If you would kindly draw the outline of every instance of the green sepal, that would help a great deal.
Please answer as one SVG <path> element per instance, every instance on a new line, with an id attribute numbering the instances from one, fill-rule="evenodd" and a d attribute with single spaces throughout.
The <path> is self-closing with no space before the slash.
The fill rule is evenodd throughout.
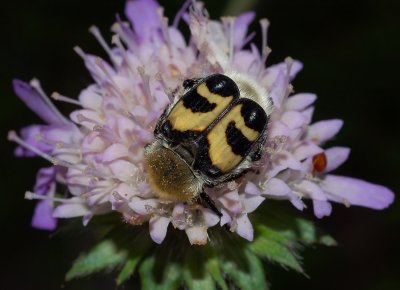
<path id="1" fill-rule="evenodd" d="M 254 241 L 248 244 L 249 249 L 255 254 L 259 257 L 266 258 L 271 261 L 279 263 L 282 267 L 288 267 L 299 272 L 304 273 L 301 265 L 297 258 L 298 256 L 295 251 L 295 242 L 288 239 L 282 235 L 278 232 L 274 231 L 263 225 L 257 225 L 256 237 L 255 237 Z"/>
<path id="2" fill-rule="evenodd" d="M 81 277 L 104 270 L 114 269 L 117 266 L 124 262 L 127 256 L 127 250 L 123 249 L 118 249 L 113 241 L 114 240 L 103 240 L 88 252 L 80 256 L 73 264 L 71 268 L 67 273 L 65 279 L 68 281 L 75 278 Z"/>
<path id="3" fill-rule="evenodd" d="M 261 260 L 254 254 L 247 250 L 244 250 L 240 253 L 242 261 L 240 264 L 235 262 L 231 259 L 223 261 L 222 265 L 222 269 L 235 285 L 240 289 L 246 290 L 261 289 L 268 289 L 262 264 Z"/>
<path id="4" fill-rule="evenodd" d="M 167 263 L 163 263 L 165 267 L 161 267 L 156 255 L 150 255 L 144 259 L 139 268 L 139 272 L 142 284 L 142 289 L 167 290 L 171 290 L 178 289 L 182 282 L 182 270 L 179 264 L 175 262 Z"/>

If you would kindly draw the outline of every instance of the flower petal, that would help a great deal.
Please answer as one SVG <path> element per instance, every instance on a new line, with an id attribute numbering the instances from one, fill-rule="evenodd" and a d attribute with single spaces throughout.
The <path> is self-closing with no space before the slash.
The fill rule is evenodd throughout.
<path id="1" fill-rule="evenodd" d="M 325 171 L 325 172 L 329 172 L 334 170 L 344 163 L 347 160 L 350 153 L 350 148 L 344 147 L 334 147 L 327 149 L 325 152 L 327 159 L 327 165 Z"/>
<path id="2" fill-rule="evenodd" d="M 237 218 L 236 221 L 237 225 L 236 229 L 236 233 L 245 239 L 249 241 L 252 241 L 254 236 L 254 232 L 251 221 L 249 219 L 246 213 Z"/>
<path id="3" fill-rule="evenodd" d="M 208 209 L 204 208 L 202 210 L 203 214 L 204 222 L 207 227 L 211 227 L 217 224 L 220 220 L 220 218 L 212 211 Z"/>
<path id="4" fill-rule="evenodd" d="M 327 200 L 327 198 L 325 194 L 321 188 L 315 183 L 308 180 L 302 180 L 296 185 L 296 189 L 299 190 L 310 197 L 311 199 L 316 200 L 323 201 Z"/>
<path id="5" fill-rule="evenodd" d="M 328 120 L 317 122 L 309 126 L 309 128 L 307 134 L 306 139 L 311 140 L 317 143 L 318 144 L 322 143 L 330 139 L 337 134 L 342 127 L 343 125 L 343 121 L 338 119 L 331 119 L 333 120 Z"/>
<path id="6" fill-rule="evenodd" d="M 223 204 L 223 205 L 225 208 L 232 212 L 237 213 L 242 211 L 242 206 L 240 198 L 236 189 L 235 191 L 231 191 L 227 193 L 226 193 L 217 199 Z"/>
<path id="7" fill-rule="evenodd" d="M 313 200 L 313 203 L 314 213 L 317 218 L 321 218 L 325 216 L 329 216 L 331 214 L 332 210 L 332 205 L 327 201 Z"/>
<path id="8" fill-rule="evenodd" d="M 55 166 L 51 166 L 51 167 L 42 168 L 38 171 L 36 179 L 36 183 L 34 188 L 34 192 L 38 194 L 44 194 L 48 193 L 51 188 L 51 184 L 54 183 L 55 185 L 56 170 Z"/>
<path id="9" fill-rule="evenodd" d="M 286 111 L 281 117 L 281 121 L 292 130 L 294 129 L 301 128 L 305 125 L 307 124 L 307 118 L 303 116 L 304 115 L 300 113 L 295 111 Z"/>
<path id="10" fill-rule="evenodd" d="M 159 207 L 158 206 L 158 200 L 154 199 L 144 199 L 137 197 L 133 197 L 131 201 L 130 203 L 129 201 L 129 207 L 137 213 L 141 215 L 147 215 L 151 214 L 151 209 Z"/>
<path id="11" fill-rule="evenodd" d="M 67 203 L 59 205 L 55 208 L 53 213 L 53 217 L 60 218 L 70 218 L 74 217 L 83 216 L 91 213 L 90 209 L 84 204 L 82 203 Z"/>
<path id="12" fill-rule="evenodd" d="M 279 196 L 288 196 L 291 192 L 292 191 L 291 189 L 285 182 L 278 178 L 271 178 L 267 183 L 265 187 L 264 192 L 266 195 Z"/>
<path id="13" fill-rule="evenodd" d="M 246 212 L 249 213 L 250 213 L 257 209 L 260 204 L 265 200 L 265 198 L 261 196 L 257 196 L 244 194 L 245 195 L 241 195 L 242 199 L 242 203 L 244 206 Z"/>
<path id="14" fill-rule="evenodd" d="M 247 181 L 244 191 L 245 193 L 251 195 L 260 195 L 261 193 L 261 192 L 260 188 L 253 183 L 254 182 L 249 181 L 248 183 Z"/>
<path id="15" fill-rule="evenodd" d="M 254 12 L 247 12 L 240 15 L 235 19 L 233 31 L 234 35 L 233 41 L 236 48 L 241 48 L 245 39 L 247 32 L 249 24 L 254 20 L 255 14 Z"/>
<path id="16" fill-rule="evenodd" d="M 165 239 L 169 223 L 170 223 L 170 219 L 165 217 L 159 216 L 155 216 L 150 219 L 149 223 L 150 233 L 152 240 L 158 244 L 161 244 L 164 239 Z"/>
<path id="17" fill-rule="evenodd" d="M 125 13 L 127 17 L 133 25 L 135 33 L 139 38 L 139 40 L 145 41 L 150 39 L 155 30 L 161 27 L 160 15 L 158 14 L 159 6 L 157 2 L 153 0 L 130 0 L 126 2 Z"/>
<path id="18" fill-rule="evenodd" d="M 315 94 L 307 93 L 301 93 L 292 96 L 288 98 L 285 104 L 285 109 L 288 111 L 300 111 L 306 108 L 312 104 L 316 99 L 317 98 Z"/>
<path id="19" fill-rule="evenodd" d="M 203 226 L 194 226 L 189 228 L 188 228 L 185 230 L 188 237 L 191 245 L 203 245 L 207 243 L 208 234 L 207 233 L 207 228 Z"/>
<path id="20" fill-rule="evenodd" d="M 323 149 L 316 145 L 315 144 L 315 143 L 308 141 L 306 141 L 302 143 L 297 147 L 295 149 L 293 152 L 294 157 L 300 161 L 313 156 L 319 153 L 323 152 Z"/>
<path id="21" fill-rule="evenodd" d="M 48 124 L 61 125 L 66 123 L 66 121 L 60 114 L 53 106 L 46 102 L 36 89 L 29 84 L 20 80 L 16 79 L 13 82 L 13 87 L 16 94 L 25 104 L 43 120 Z"/>
<path id="22" fill-rule="evenodd" d="M 322 189 L 338 198 L 342 199 L 343 203 L 345 204 L 362 206 L 374 209 L 383 209 L 388 207 L 394 200 L 394 193 L 386 187 L 361 180 L 353 178 L 333 175 L 327 175 L 321 184 Z"/>
<path id="23" fill-rule="evenodd" d="M 32 227 L 45 230 L 54 230 L 57 226 L 57 219 L 53 217 L 53 207 L 52 203 L 46 200 L 43 200 L 38 202 L 35 208 L 31 223 Z"/>

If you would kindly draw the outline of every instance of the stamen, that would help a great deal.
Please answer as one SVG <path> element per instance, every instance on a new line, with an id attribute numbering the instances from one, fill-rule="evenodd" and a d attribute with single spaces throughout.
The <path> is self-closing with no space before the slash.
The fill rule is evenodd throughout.
<path id="1" fill-rule="evenodd" d="M 122 55 L 123 60 L 126 65 L 127 63 L 127 67 L 129 71 L 129 72 L 133 74 L 133 72 L 134 72 L 132 67 L 126 50 L 121 41 L 120 36 L 121 35 L 116 34 L 112 36 L 112 44 L 116 45 L 119 49 Z"/>
<path id="2" fill-rule="evenodd" d="M 265 18 L 259 21 L 261 27 L 262 35 L 262 41 L 261 52 L 262 54 L 260 66 L 260 74 L 262 72 L 269 54 L 270 54 L 271 50 L 267 45 L 268 43 L 268 29 L 270 22 Z"/>
<path id="3" fill-rule="evenodd" d="M 105 67 L 103 62 L 105 62 L 99 57 L 97 57 L 95 61 L 95 63 L 107 77 L 110 83 L 117 94 L 117 95 L 123 99 L 124 99 L 124 95 L 121 91 L 119 87 L 115 82 L 113 78 Z"/>
<path id="4" fill-rule="evenodd" d="M 145 70 L 143 66 L 139 66 L 137 69 L 138 72 L 142 79 L 142 81 L 144 92 L 146 96 L 145 98 L 141 97 L 140 100 L 141 100 L 143 105 L 147 106 L 148 104 L 148 100 L 153 100 L 150 87 L 150 76 L 145 73 Z"/>
<path id="5" fill-rule="evenodd" d="M 84 114 L 79 113 L 78 115 L 77 113 L 77 121 L 80 123 L 86 122 L 93 123 L 95 127 L 97 124 L 98 126 L 98 122 L 83 115 Z"/>
<path id="6" fill-rule="evenodd" d="M 25 199 L 32 200 L 47 200 L 55 202 L 68 203 L 72 204 L 75 203 L 82 203 L 75 200 L 63 198 L 59 198 L 45 195 L 41 195 L 30 191 L 26 191 L 25 194 Z"/>
<path id="7" fill-rule="evenodd" d="M 117 17 L 117 22 L 111 27 L 111 31 L 112 31 L 120 36 L 124 43 L 133 51 L 135 51 L 136 42 L 135 41 L 135 36 L 133 32 L 129 27 L 129 23 L 125 22 L 123 22 L 120 18 L 118 14 Z"/>
<path id="8" fill-rule="evenodd" d="M 193 1 L 194 0 L 186 0 L 182 7 L 181 8 L 177 13 L 173 21 L 172 27 L 177 28 L 181 19 L 182 19 L 183 15 L 186 11 Z"/>
<path id="9" fill-rule="evenodd" d="M 62 101 L 68 103 L 80 106 L 82 106 L 82 105 L 79 101 L 62 95 L 57 92 L 53 92 L 51 95 L 51 98 L 58 101 Z"/>
<path id="10" fill-rule="evenodd" d="M 86 55 L 82 49 L 78 46 L 76 46 L 72 49 L 84 60 L 88 59 L 87 58 Z"/>
<path id="11" fill-rule="evenodd" d="M 268 38 L 268 28 L 270 24 L 270 22 L 265 18 L 264 18 L 259 21 L 259 22 L 261 26 L 262 34 L 262 51 L 266 46 L 267 48 Z"/>
<path id="12" fill-rule="evenodd" d="M 15 131 L 10 131 L 8 134 L 8 140 L 11 141 L 12 141 L 18 144 L 22 147 L 31 151 L 37 155 L 45 159 L 54 164 L 55 164 L 55 160 L 54 158 L 35 147 L 26 142 L 20 138 L 18 136 Z"/>
<path id="13" fill-rule="evenodd" d="M 287 83 L 288 84 L 284 94 L 283 99 L 284 101 L 293 91 L 293 87 L 290 83 L 290 72 L 293 64 L 293 60 L 291 57 L 287 57 L 285 58 L 286 70 L 286 78 L 285 83 Z"/>
<path id="14" fill-rule="evenodd" d="M 248 35 L 247 36 L 244 40 L 241 47 L 239 48 L 243 48 L 245 46 L 255 37 L 256 33 L 254 31 L 252 32 Z"/>
<path id="15" fill-rule="evenodd" d="M 229 61 L 231 62 L 233 61 L 234 49 L 234 40 L 233 42 L 234 36 L 234 26 L 235 18 L 233 17 L 222 17 L 221 19 L 225 27 L 228 31 L 227 40 L 228 38 L 228 51 Z"/>
<path id="16" fill-rule="evenodd" d="M 89 28 L 89 32 L 93 35 L 110 57 L 111 59 L 112 57 L 112 52 L 109 46 L 105 40 L 104 39 L 100 31 L 97 26 L 96 28 L 94 25 Z"/>
<path id="17" fill-rule="evenodd" d="M 163 16 L 161 16 L 161 26 L 162 32 L 165 38 L 167 44 L 169 44 L 171 43 L 169 35 L 168 26 L 168 18 Z"/>
<path id="18" fill-rule="evenodd" d="M 37 79 L 33 79 L 30 81 L 30 85 L 34 88 L 36 89 L 39 94 L 49 107 L 64 123 L 68 124 L 71 122 L 66 118 L 60 112 L 54 105 L 43 90 L 41 86 L 39 81 Z"/>
<path id="19" fill-rule="evenodd" d="M 11 141 L 15 142 L 26 149 L 29 150 L 37 155 L 50 162 L 54 165 L 56 166 L 57 165 L 69 168 L 77 168 L 76 164 L 71 164 L 61 160 L 55 158 L 47 154 L 35 147 L 26 142 L 20 138 L 18 136 L 15 131 L 10 131 L 8 134 L 8 140 Z"/>

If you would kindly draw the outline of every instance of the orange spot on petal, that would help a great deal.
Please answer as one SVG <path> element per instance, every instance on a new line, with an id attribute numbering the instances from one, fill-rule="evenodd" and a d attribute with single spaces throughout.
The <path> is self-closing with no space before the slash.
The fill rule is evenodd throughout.
<path id="1" fill-rule="evenodd" d="M 324 171 L 327 166 L 327 161 L 326 154 L 323 152 L 321 152 L 313 157 L 313 165 L 314 171 L 319 172 L 320 172 Z"/>

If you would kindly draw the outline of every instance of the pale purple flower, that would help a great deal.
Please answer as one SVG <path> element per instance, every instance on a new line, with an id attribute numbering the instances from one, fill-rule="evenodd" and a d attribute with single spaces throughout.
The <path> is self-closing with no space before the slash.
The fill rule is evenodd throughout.
<path id="1" fill-rule="evenodd" d="M 261 20 L 262 45 L 259 50 L 251 41 L 254 33 L 247 34 L 248 26 L 254 18 L 254 13 L 245 13 L 237 17 L 226 17 L 219 21 L 210 20 L 199 2 L 188 8 L 189 0 L 170 25 L 158 3 L 153 0 L 129 0 L 126 5 L 125 13 L 130 23 L 119 20 L 113 25 L 112 47 L 108 45 L 96 27 L 89 29 L 109 55 L 109 61 L 86 53 L 79 47 L 74 49 L 82 58 L 95 82 L 83 90 L 75 100 L 53 92 L 52 98 L 78 105 L 68 118 L 60 113 L 42 90 L 38 81 L 34 79 L 30 84 L 17 80 L 13 82 L 16 93 L 46 124 L 28 126 L 20 131 L 20 138 L 12 131 L 8 138 L 20 144 L 15 153 L 19 156 L 42 156 L 54 165 L 39 171 L 34 192 L 27 192 L 26 197 L 40 199 L 33 220 L 33 226 L 54 230 L 57 218 L 83 217 L 84 225 L 95 215 L 116 211 L 121 213 L 127 223 L 134 225 L 148 223 L 151 237 L 157 243 L 161 243 L 167 234 L 168 226 L 185 231 L 191 244 L 206 244 L 208 239 L 207 229 L 214 226 L 226 226 L 247 240 L 253 240 L 253 227 L 248 216 L 262 203 L 272 199 L 287 200 L 300 210 L 305 209 L 305 199 L 311 199 L 315 215 L 320 218 L 332 212 L 331 202 L 382 209 L 391 204 L 395 195 L 385 187 L 347 177 L 328 174 L 347 160 L 350 149 L 342 147 L 324 148 L 324 143 L 337 134 L 344 123 L 340 120 L 328 120 L 311 123 L 316 95 L 308 93 L 293 94 L 291 82 L 303 65 L 299 62 L 288 57 L 283 63 L 264 67 L 270 50 L 267 46 L 267 20 Z M 143 147 L 152 141 L 154 126 L 163 110 L 175 98 L 174 94 L 185 79 L 204 76 L 216 72 L 238 72 L 253 80 L 266 90 L 274 104 L 268 140 L 262 160 L 256 164 L 257 171 L 217 189 L 206 189 L 222 214 L 221 219 L 210 210 L 198 205 L 161 201 L 153 193 L 148 184 L 143 164 Z M 191 35 L 187 41 L 176 27 L 182 19 L 188 24 Z M 65 195 L 56 190 L 58 185 L 66 186 L 69 192 Z"/>

